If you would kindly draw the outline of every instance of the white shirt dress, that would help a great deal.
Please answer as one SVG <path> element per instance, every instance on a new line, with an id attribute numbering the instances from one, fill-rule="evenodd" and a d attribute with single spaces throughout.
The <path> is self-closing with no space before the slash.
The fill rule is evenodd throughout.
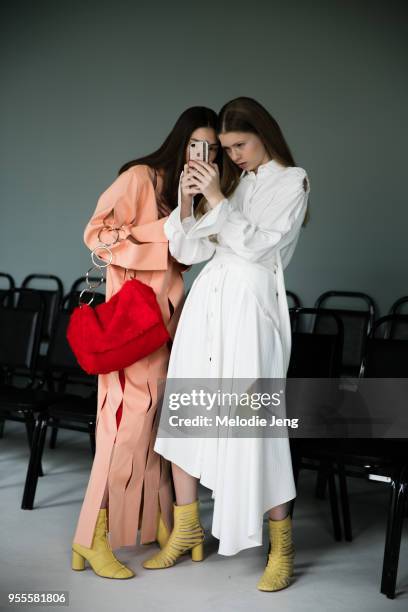
<path id="1" fill-rule="evenodd" d="M 178 206 L 170 215 L 164 226 L 171 255 L 181 263 L 189 265 L 210 259 L 195 280 L 187 297 L 178 325 L 169 361 L 168 378 L 221 379 L 286 378 L 291 348 L 291 329 L 283 273 L 293 254 L 305 215 L 310 187 L 305 169 L 297 167 L 284 167 L 272 160 L 259 167 L 257 173 L 244 171 L 235 192 L 198 220 L 193 215 L 180 221 L 180 187 Z M 229 437 L 196 438 L 160 437 L 160 430 L 153 449 L 160 454 L 200 480 L 203 485 L 211 490 L 214 503 L 212 534 L 219 539 L 219 554 L 233 555 L 243 549 L 261 545 L 264 513 L 271 508 L 293 499 L 296 495 L 288 437 L 233 438 Z M 217 235 L 218 244 L 209 240 L 210 235 Z"/>

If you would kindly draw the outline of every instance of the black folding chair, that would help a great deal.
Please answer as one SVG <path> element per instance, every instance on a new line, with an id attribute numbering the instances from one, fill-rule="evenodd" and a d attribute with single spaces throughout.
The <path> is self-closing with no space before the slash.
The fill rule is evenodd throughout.
<path id="1" fill-rule="evenodd" d="M 55 322 L 47 357 L 47 381 L 55 381 L 59 374 L 64 381 L 58 385 L 58 390 L 51 395 L 46 408 L 36 419 L 32 447 L 25 484 L 21 508 L 32 510 L 38 481 L 39 471 L 45 443 L 47 428 L 52 427 L 50 447 L 55 448 L 56 438 L 58 429 L 64 429 L 83 432 L 89 434 L 92 454 L 95 455 L 95 429 L 97 410 L 97 377 L 88 375 L 81 370 L 70 348 L 66 338 L 66 331 L 71 313 L 70 309 L 61 309 Z M 67 305 L 71 302 L 69 294 L 65 301 Z M 78 392 L 81 387 L 81 393 Z"/>
<path id="2" fill-rule="evenodd" d="M 389 598 L 394 598 L 395 594 L 403 521 L 406 514 L 408 494 L 408 439 L 378 440 L 373 440 L 374 451 L 379 441 L 378 453 L 383 459 L 382 464 L 377 458 L 377 466 L 370 466 L 370 475 L 373 480 L 373 472 L 387 477 L 390 488 L 390 494 L 381 586 L 381 592 Z M 375 324 L 368 342 L 366 354 L 363 361 L 362 376 L 372 378 L 408 378 L 408 314 L 390 314 L 379 319 Z M 393 312 L 401 312 L 407 300 L 402 298 L 394 304 Z M 382 328 L 384 334 L 379 333 Z"/>
<path id="3" fill-rule="evenodd" d="M 302 307 L 301 306 L 301 301 L 300 299 L 294 292 L 287 290 L 286 293 L 288 304 L 289 312 L 290 312 L 296 308 Z M 298 322 L 297 319 L 293 322 L 292 327 L 292 332 L 296 331 L 296 327 Z"/>
<path id="4" fill-rule="evenodd" d="M 385 338 L 401 339 L 404 340 L 408 339 L 408 331 L 404 323 L 396 319 L 392 319 L 385 328 L 384 337 Z M 393 315 L 408 314 L 408 295 L 400 298 L 396 301 L 392 305 L 388 314 Z"/>
<path id="5" fill-rule="evenodd" d="M 359 376 L 360 368 L 366 340 L 374 322 L 376 309 L 373 299 L 365 293 L 346 291 L 328 291 L 319 296 L 315 304 L 315 308 L 321 308 L 333 310 L 342 320 L 344 331 L 344 339 L 342 359 L 342 364 L 340 376 L 349 377 L 355 377 Z M 317 317 L 315 318 L 313 330 L 316 333 L 331 333 L 331 327 L 333 323 L 330 319 Z M 340 302 L 346 301 L 348 305 L 352 302 L 359 305 L 363 304 L 365 308 L 348 307 L 330 307 L 327 303 Z"/>
<path id="6" fill-rule="evenodd" d="M 47 366 L 47 371 L 46 375 L 47 381 L 47 385 L 50 390 L 62 392 L 65 390 L 68 380 L 72 381 L 75 377 L 81 383 L 90 380 L 88 375 L 81 369 L 66 339 L 66 327 L 68 326 L 69 318 L 73 311 L 78 305 L 79 294 L 82 292 L 74 291 L 74 293 L 69 293 L 62 299 L 59 312 L 57 316 L 59 320 L 53 331 L 53 337 L 54 347 L 59 346 L 59 351 L 63 351 L 63 358 L 62 363 L 64 367 L 55 367 L 51 368 Z M 95 292 L 93 295 L 92 307 L 104 302 L 106 297 L 102 294 Z M 54 447 L 53 438 L 51 438 L 50 448 Z M 65 327 L 60 321 L 64 320 Z M 86 295 L 82 298 L 86 301 Z"/>
<path id="7" fill-rule="evenodd" d="M 286 293 L 288 300 L 288 304 L 289 308 L 297 308 L 301 307 L 301 301 L 300 299 L 294 292 L 287 290 Z"/>
<path id="8" fill-rule="evenodd" d="M 4 289 L 0 289 L 0 307 L 7 306 L 11 306 L 12 302 L 12 294 L 7 293 L 9 290 L 15 288 L 15 282 L 13 278 L 10 274 L 4 273 L 0 273 L 0 282 L 5 280 L 8 286 Z M 2 420 L 0 415 L 0 438 L 2 438 L 4 433 L 4 420 Z M 3 382 L 4 374 L 0 369 L 0 384 L 4 383 Z M 4 296 L 6 296 L 4 300 L 3 299 Z"/>
<path id="9" fill-rule="evenodd" d="M 7 284 L 7 288 L 1 288 L 0 291 L 0 307 L 4 305 L 12 305 L 9 303 L 3 303 L 3 298 L 6 293 L 10 299 L 11 295 L 7 293 L 9 292 L 8 291 L 15 288 L 15 282 L 13 278 L 10 274 L 6 273 L 0 273 L 0 282 L 4 280 L 5 280 Z"/>
<path id="10" fill-rule="evenodd" d="M 9 304 L 0 308 L 0 367 L 4 374 L 3 381 L 0 387 L 0 421 L 3 427 L 6 420 L 25 423 L 29 445 L 31 449 L 35 417 L 36 413 L 45 409 L 45 397 L 42 391 L 35 387 L 36 373 L 45 309 L 45 301 L 41 294 L 22 288 L 9 290 L 3 297 L 3 303 Z M 16 304 L 16 297 L 30 293 L 30 307 L 22 306 L 20 299 Z M 21 370 L 25 375 L 17 374 Z"/>
<path id="11" fill-rule="evenodd" d="M 364 439 L 354 438 L 336 440 L 331 450 L 326 451 L 336 467 L 336 473 L 341 474 L 343 479 L 349 477 L 368 479 L 374 482 L 387 483 L 390 488 L 390 493 L 381 585 L 381 592 L 390 598 L 394 598 L 395 592 L 402 529 L 408 494 L 408 440 L 404 438 L 370 438 Z M 408 379 L 408 315 L 388 315 L 376 320 L 366 344 L 361 371 L 361 377 L 382 379 L 391 378 Z M 341 489 L 343 515 L 348 525 L 348 541 L 352 539 L 349 503 L 346 486 Z M 385 337 L 385 330 L 392 329 L 395 324 L 395 329 L 406 330 L 401 334 L 405 339 Z"/>
<path id="12" fill-rule="evenodd" d="M 292 330 L 296 327 L 296 331 L 292 331 L 292 345 L 291 356 L 287 376 L 291 378 L 323 378 L 334 379 L 338 378 L 341 367 L 341 359 L 343 347 L 343 325 L 340 317 L 334 312 L 330 310 L 311 308 L 295 308 L 290 311 Z M 327 479 L 329 486 L 329 495 L 334 535 L 337 541 L 341 540 L 342 535 L 335 478 L 332 462 L 323 453 L 328 440 L 299 438 L 290 440 L 293 457 L 294 478 L 297 483 L 301 469 L 317 470 Z M 312 327 L 307 325 L 307 320 L 317 316 L 323 319 L 327 317 L 331 322 L 331 333 L 323 333 L 306 331 Z"/>
<path id="13" fill-rule="evenodd" d="M 393 303 L 388 314 L 408 314 L 408 296 L 403 296 L 397 300 Z"/>
<path id="14" fill-rule="evenodd" d="M 61 393 L 66 391 L 68 383 L 73 384 L 77 383 L 82 386 L 95 386 L 97 382 L 96 376 L 90 376 L 81 369 L 66 339 L 66 331 L 70 317 L 74 309 L 77 305 L 76 300 L 80 292 L 74 291 L 74 295 L 68 294 L 64 297 L 61 306 L 58 323 L 55 327 L 54 333 L 53 344 L 50 354 L 52 357 L 51 367 L 47 367 L 47 379 L 48 387 Z M 51 449 L 55 448 L 58 431 L 58 420 L 54 419 L 49 445 Z M 99 304 L 105 301 L 105 295 L 95 292 L 93 296 L 92 306 L 94 307 Z"/>
<path id="15" fill-rule="evenodd" d="M 46 304 L 42 333 L 42 341 L 48 342 L 50 339 L 53 325 L 58 311 L 60 307 L 63 295 L 63 284 L 60 278 L 54 275 L 42 274 L 29 274 L 22 282 L 22 288 L 29 288 L 34 289 L 42 295 Z M 19 304 L 23 307 L 30 307 L 31 298 L 30 294 L 22 293 L 19 298 Z M 50 290 L 43 287 L 47 284 L 54 285 Z M 41 287 L 33 287 L 34 284 L 41 285 Z"/>
<path id="16" fill-rule="evenodd" d="M 376 309 L 374 301 L 369 295 L 360 292 L 344 291 L 329 291 L 320 295 L 316 301 L 315 307 L 333 310 L 342 320 L 344 331 L 344 339 L 341 370 L 340 377 L 355 377 L 359 376 L 366 341 L 374 322 Z M 328 319 L 323 319 L 316 317 L 313 323 L 313 331 L 320 333 L 330 333 L 333 323 Z M 315 496 L 323 500 L 327 483 L 323 473 L 319 472 L 315 489 Z M 339 304 L 344 304 L 340 309 Z M 332 305 L 337 302 L 337 306 Z"/>

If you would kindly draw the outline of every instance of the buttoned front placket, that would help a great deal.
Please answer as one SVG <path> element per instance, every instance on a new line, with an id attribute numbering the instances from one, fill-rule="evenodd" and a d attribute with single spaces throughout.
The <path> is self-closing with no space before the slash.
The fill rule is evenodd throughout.
<path id="1" fill-rule="evenodd" d="M 249 216 L 251 211 L 253 199 L 258 190 L 262 188 L 265 177 L 271 172 L 267 165 L 263 165 L 258 168 L 256 175 L 253 171 L 248 172 L 245 176 L 246 181 L 249 183 L 247 189 L 244 199 L 243 204 L 243 212 Z"/>
<path id="2" fill-rule="evenodd" d="M 244 198 L 242 205 L 242 210 L 244 214 L 248 215 L 251 207 L 251 201 L 255 191 L 256 187 L 257 179 L 256 175 L 252 171 L 246 175 L 247 186 Z"/>
<path id="3" fill-rule="evenodd" d="M 278 299 L 279 295 L 277 280 L 277 274 L 278 266 L 275 262 L 275 264 L 273 264 L 273 271 L 275 278 L 276 296 Z"/>
<path id="4" fill-rule="evenodd" d="M 224 263 L 219 263 L 216 267 L 215 273 L 213 272 L 209 277 L 211 281 L 209 289 L 209 294 L 207 306 L 206 345 L 207 343 L 207 358 L 212 370 L 217 365 L 215 361 L 216 347 L 215 348 L 216 336 L 216 331 L 219 324 L 217 321 L 221 311 L 220 304 L 220 294 L 221 276 L 224 271 Z"/>

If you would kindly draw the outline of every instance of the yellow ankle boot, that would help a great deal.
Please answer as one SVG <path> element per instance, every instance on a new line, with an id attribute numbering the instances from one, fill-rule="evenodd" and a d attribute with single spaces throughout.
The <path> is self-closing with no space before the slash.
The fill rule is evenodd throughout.
<path id="1" fill-rule="evenodd" d="M 117 560 L 113 553 L 108 541 L 107 518 L 106 509 L 100 509 L 98 515 L 92 542 L 92 547 L 88 548 L 76 543 L 72 543 L 72 570 L 85 570 L 85 561 L 87 561 L 97 575 L 108 578 L 125 579 L 135 576 L 135 573 Z"/>
<path id="2" fill-rule="evenodd" d="M 190 504 L 182 505 L 173 505 L 174 515 L 174 527 L 166 544 L 162 550 L 153 557 L 143 563 L 143 567 L 147 569 L 160 569 L 169 567 L 175 564 L 176 560 L 187 551 L 191 551 L 192 561 L 202 561 L 203 557 L 203 549 L 204 531 L 201 525 L 199 517 L 199 503 L 197 499 L 196 501 Z"/>
<path id="3" fill-rule="evenodd" d="M 290 578 L 293 574 L 295 550 L 292 540 L 292 527 L 290 514 L 286 518 L 277 521 L 269 519 L 269 535 L 271 548 L 268 557 L 268 562 L 264 572 L 257 585 L 258 589 L 264 591 L 276 591 L 287 587 L 290 583 Z"/>
<path id="4" fill-rule="evenodd" d="M 161 513 L 159 512 L 157 528 L 156 537 L 156 539 L 161 549 L 163 549 L 167 542 L 169 538 L 170 534 L 163 520 Z"/>

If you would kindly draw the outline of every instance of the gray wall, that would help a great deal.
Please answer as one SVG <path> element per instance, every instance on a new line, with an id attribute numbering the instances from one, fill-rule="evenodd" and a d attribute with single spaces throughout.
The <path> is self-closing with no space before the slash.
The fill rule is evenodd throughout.
<path id="1" fill-rule="evenodd" d="M 310 0 L 254 2 L 135 2 L 115 0 L 72 2 L 17 2 L 1 8 L 1 179 L 0 270 L 13 274 L 18 282 L 28 273 L 46 271 L 62 276 L 67 290 L 73 280 L 89 268 L 89 253 L 82 241 L 83 230 L 101 192 L 114 180 L 118 167 L 127 160 L 158 147 L 180 113 L 191 104 L 209 105 L 218 111 L 223 103 L 238 95 L 248 95 L 261 101 L 279 121 L 299 166 L 306 168 L 310 176 L 312 221 L 304 231 L 286 275 L 287 287 L 299 293 L 305 305 L 311 305 L 319 293 L 331 288 L 365 291 L 375 297 L 383 312 L 395 298 L 407 293 L 407 232 L 406 161 L 408 91 L 407 82 L 407 12 L 403 2 Z"/>

